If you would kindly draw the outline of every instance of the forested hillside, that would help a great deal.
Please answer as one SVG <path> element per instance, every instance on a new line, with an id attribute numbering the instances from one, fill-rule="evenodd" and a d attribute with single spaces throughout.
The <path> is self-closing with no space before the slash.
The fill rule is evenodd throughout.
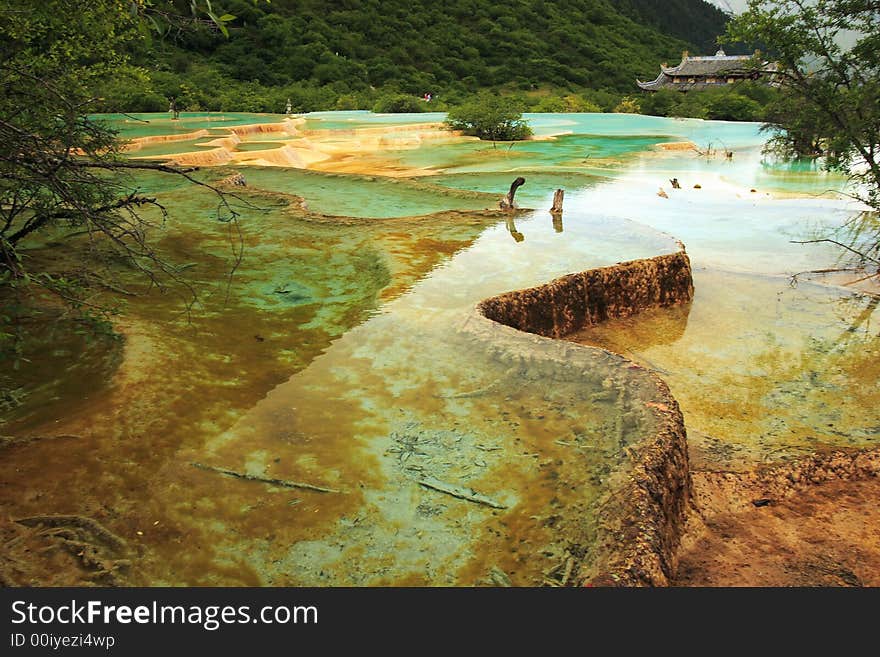
<path id="1" fill-rule="evenodd" d="M 635 77 L 653 77 L 660 61 L 677 61 L 682 50 L 704 51 L 723 30 L 725 15 L 701 0 L 674 0 L 674 15 L 649 8 L 658 4 L 639 0 L 513 0 L 502 4 L 478 0 L 335 0 L 213 0 L 214 14 L 234 14 L 227 39 L 209 24 L 199 29 L 174 30 L 135 51 L 133 61 L 150 72 L 151 82 L 135 75 L 102 91 L 108 106 L 114 103 L 121 109 L 167 109 L 167 97 L 176 96 L 187 106 L 215 109 L 232 108 L 228 92 L 234 88 L 237 109 L 274 109 L 290 95 L 297 110 L 371 105 L 381 93 L 432 94 L 440 101 L 452 101 L 478 89 L 491 88 L 522 92 L 602 90 L 618 94 L 635 92 Z M 157 8 L 186 12 L 186 0 L 153 2 Z"/>
<path id="2" fill-rule="evenodd" d="M 664 33 L 695 44 L 699 49 L 692 54 L 713 54 L 717 49 L 716 38 L 723 31 L 719 26 L 724 24 L 726 16 L 719 8 L 706 2 L 696 2 L 692 0 L 610 0 L 610 4 L 635 21 L 654 27 Z"/>

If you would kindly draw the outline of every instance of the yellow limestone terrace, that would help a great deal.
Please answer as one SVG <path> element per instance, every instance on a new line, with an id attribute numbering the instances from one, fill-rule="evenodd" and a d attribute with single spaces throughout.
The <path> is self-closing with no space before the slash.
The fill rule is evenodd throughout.
<path id="1" fill-rule="evenodd" d="M 595 509 L 598 519 L 596 547 L 591 559 L 583 566 L 579 579 L 589 586 L 666 586 L 675 570 L 677 551 L 692 490 L 683 415 L 667 386 L 657 375 L 618 355 L 594 347 L 573 350 L 547 338 L 558 338 L 607 319 L 629 316 L 650 308 L 690 303 L 693 297 L 693 284 L 689 259 L 682 245 L 679 252 L 566 275 L 541 286 L 507 293 L 482 301 L 463 329 L 495 342 L 501 349 L 518 351 L 526 358 L 557 359 L 581 362 L 586 369 L 601 363 L 616 363 L 618 372 L 642 378 L 647 383 L 641 411 L 653 417 L 653 431 L 647 438 L 624 450 L 626 458 L 609 480 L 610 489 Z"/>
<path id="2" fill-rule="evenodd" d="M 632 261 L 563 276 L 541 286 L 507 293 L 485 300 L 479 304 L 480 311 L 488 318 L 529 333 L 558 338 L 605 320 L 629 316 L 650 308 L 676 305 L 692 301 L 693 285 L 689 258 L 683 249 L 676 253 Z"/>

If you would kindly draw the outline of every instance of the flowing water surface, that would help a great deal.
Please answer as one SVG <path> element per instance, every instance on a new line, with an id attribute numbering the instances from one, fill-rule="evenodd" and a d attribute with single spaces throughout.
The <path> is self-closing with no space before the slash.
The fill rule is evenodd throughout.
<path id="1" fill-rule="evenodd" d="M 374 139 L 369 156 L 332 155 L 328 161 L 358 174 L 247 164 L 200 171 L 209 182 L 240 170 L 249 184 L 240 190 L 243 259 L 236 268 L 237 226 L 216 220 L 216 199 L 209 191 L 150 173 L 136 182 L 170 209 L 169 219 L 152 232 L 164 255 L 183 265 L 190 289 L 153 290 L 119 272 L 131 291 L 112 335 L 90 339 L 74 323 L 34 321 L 17 368 L 3 372 L 1 500 L 5 515 L 73 514 L 97 519 L 134 547 L 133 581 L 151 584 L 368 585 L 380 584 L 465 585 L 496 583 L 539 584 L 566 557 L 589 561 L 599 498 L 624 460 L 624 450 L 654 430 L 647 407 L 656 392 L 650 378 L 610 357 L 586 362 L 582 346 L 538 340 L 516 349 L 469 330 L 475 304 L 494 294 L 542 283 L 566 273 L 674 251 L 683 239 L 694 265 L 696 296 L 690 306 L 660 310 L 583 331 L 570 339 L 603 347 L 653 369 L 668 382 L 685 415 L 694 462 L 700 467 L 746 467 L 819 447 L 875 445 L 879 432 L 875 300 L 843 287 L 790 281 L 791 274 L 834 265 L 840 253 L 825 245 L 792 244 L 846 224 L 859 210 L 833 193 L 846 181 L 819 171 L 765 162 L 759 125 L 618 115 L 529 115 L 540 140 L 511 146 L 427 135 L 424 125 L 443 115 L 394 116 L 340 112 L 309 115 L 288 132 L 243 132 L 235 148 L 248 156 L 306 140 L 337 144 Z M 105 117 L 130 138 L 209 131 L 200 137 L 146 144 L 131 156 L 154 157 L 197 151 L 237 126 L 283 122 L 280 116 L 203 114 L 172 122 L 165 117 Z M 527 179 L 516 198 L 536 210 L 506 217 L 486 211 L 520 174 Z M 565 214 L 555 221 L 546 210 L 557 186 L 566 189 Z M 447 494 L 450 489 L 480 495 L 483 503 Z M 34 243 L 32 258 L 50 257 L 51 249 Z"/>

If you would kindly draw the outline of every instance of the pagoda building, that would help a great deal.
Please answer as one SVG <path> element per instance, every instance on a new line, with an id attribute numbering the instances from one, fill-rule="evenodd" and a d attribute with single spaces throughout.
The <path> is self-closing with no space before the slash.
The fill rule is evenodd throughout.
<path id="1" fill-rule="evenodd" d="M 674 67 L 661 66 L 661 72 L 655 80 L 649 82 L 635 81 L 642 90 L 654 92 L 664 88 L 684 92 L 720 86 L 748 79 L 758 79 L 764 73 L 770 73 L 776 69 L 774 64 L 765 63 L 761 70 L 755 70 L 751 55 L 728 55 L 721 49 L 713 56 L 698 56 L 692 57 L 685 51 L 682 56 L 681 63 Z"/>

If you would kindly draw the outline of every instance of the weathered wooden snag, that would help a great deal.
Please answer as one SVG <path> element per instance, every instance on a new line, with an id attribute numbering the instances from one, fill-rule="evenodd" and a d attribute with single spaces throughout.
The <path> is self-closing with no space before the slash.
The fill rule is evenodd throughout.
<path id="1" fill-rule="evenodd" d="M 554 215 L 563 213 L 563 209 L 564 189 L 557 189 L 554 194 L 553 200 L 553 204 L 549 212 Z"/>
<path id="2" fill-rule="evenodd" d="M 499 201 L 499 207 L 503 210 L 513 210 L 517 208 L 514 201 L 514 198 L 517 188 L 521 186 L 525 183 L 525 178 L 521 177 L 517 177 L 512 183 L 508 194 Z"/>

